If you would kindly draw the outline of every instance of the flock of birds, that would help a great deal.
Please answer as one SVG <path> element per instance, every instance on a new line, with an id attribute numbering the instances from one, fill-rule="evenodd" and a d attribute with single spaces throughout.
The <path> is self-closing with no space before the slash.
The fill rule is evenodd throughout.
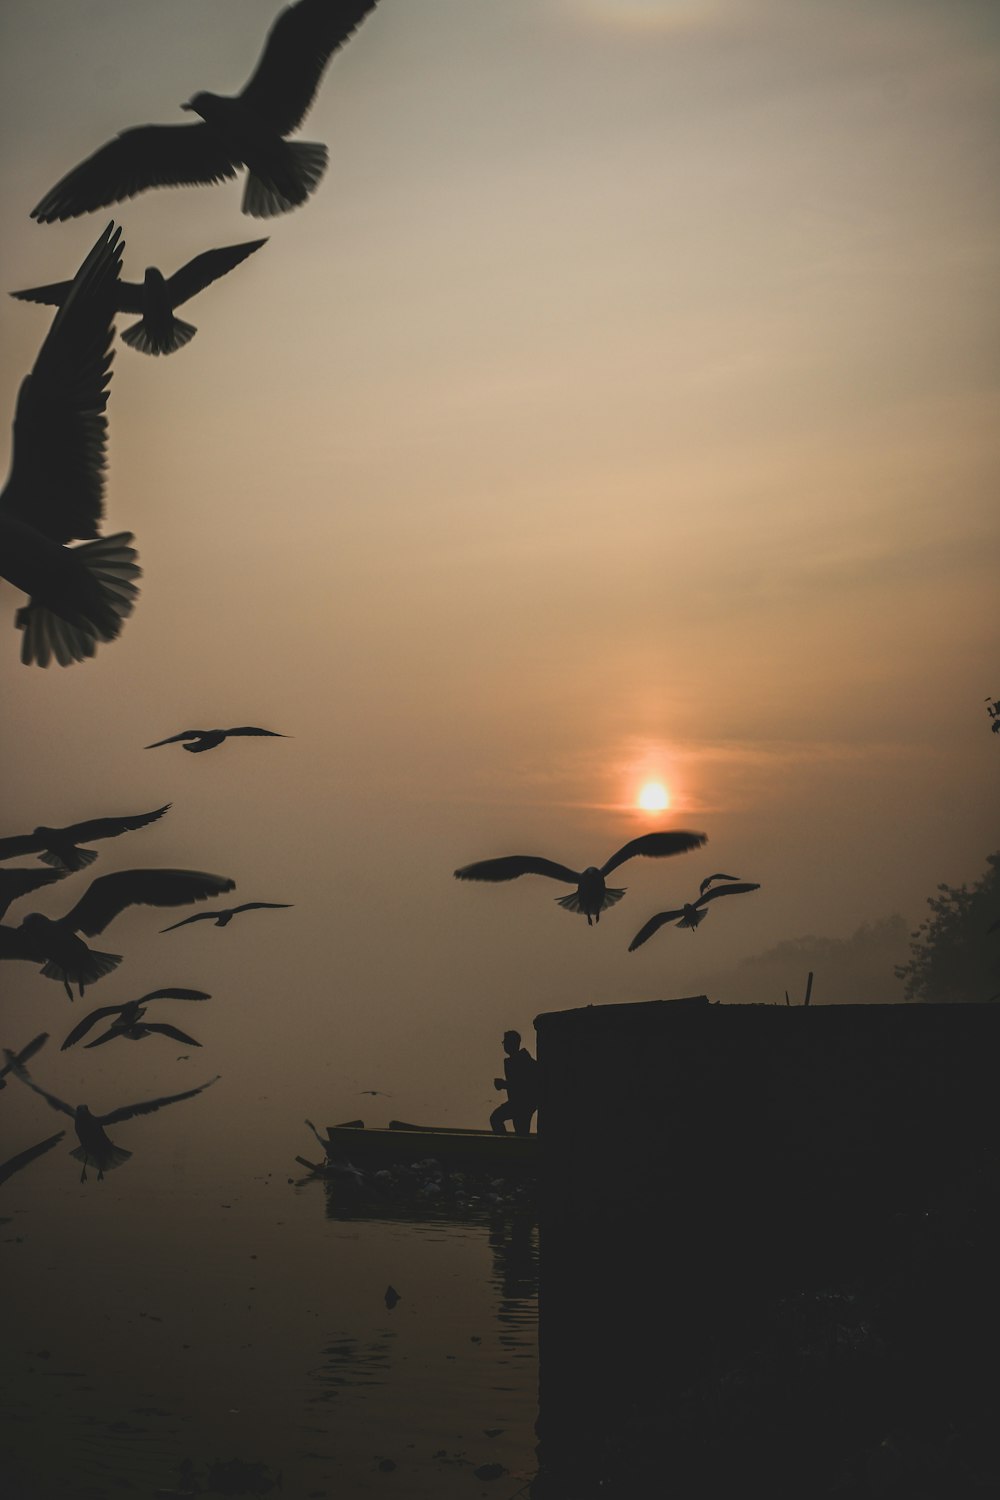
<path id="1" fill-rule="evenodd" d="M 113 222 L 103 231 L 72 280 L 15 292 L 14 297 L 58 308 L 39 352 L 17 395 L 10 474 L 0 498 L 0 575 L 28 597 L 15 614 L 23 664 L 67 666 L 93 656 L 99 644 L 114 641 L 135 605 L 141 573 L 132 532 L 103 536 L 108 401 L 116 314 L 139 316 L 121 335 L 133 350 L 166 356 L 185 346 L 197 331 L 175 311 L 263 247 L 264 238 L 203 252 L 168 277 L 150 266 L 141 285 L 121 280 L 124 235 Z M 271 28 L 257 67 L 240 94 L 229 97 L 198 91 L 182 108 L 199 116 L 195 124 L 146 125 L 125 130 L 65 175 L 38 203 L 31 216 L 42 223 L 66 220 L 161 186 L 221 183 L 246 169 L 242 211 L 254 217 L 271 217 L 302 205 L 315 190 L 328 163 L 325 145 L 289 140 L 313 102 L 328 61 L 374 8 L 378 0 L 298 0 L 281 11 Z M 217 897 L 235 888 L 233 879 L 191 870 L 143 868 L 99 876 L 61 918 L 30 912 L 16 926 L 0 925 L 0 959 L 26 960 L 63 985 L 71 999 L 118 967 L 122 955 L 91 949 L 83 938 L 98 936 L 130 905 L 173 907 Z M 454 871 L 459 880 L 501 882 L 536 873 L 576 888 L 557 902 L 594 924 L 625 892 L 605 883 L 614 870 L 635 856 L 660 858 L 703 847 L 706 835 L 679 831 L 651 833 L 631 840 L 601 865 L 579 871 L 541 857 L 516 855 L 481 861 Z M 133 817 L 102 818 L 0 840 L 0 861 L 35 854 L 46 867 L 0 868 L 0 918 L 11 904 L 90 865 L 98 855 L 84 844 L 143 828 L 166 814 L 169 804 Z M 130 1156 L 108 1138 L 105 1128 L 192 1097 L 214 1083 L 100 1114 L 59 1099 L 32 1080 L 27 1065 L 48 1039 L 43 1032 L 17 1054 L 5 1049 L 0 1088 L 10 1073 L 73 1121 L 80 1146 L 72 1154 L 101 1175 Z M 73 1047 L 101 1021 L 110 1024 L 85 1047 L 164 1036 L 194 1047 L 200 1043 L 174 1025 L 145 1019 L 148 1004 L 162 1000 L 205 1001 L 204 991 L 163 988 L 126 1003 L 98 1007 L 73 1028 L 61 1046 Z M 632 952 L 667 922 L 695 931 L 717 898 L 759 888 L 735 877 L 717 873 L 703 880 L 696 900 L 650 918 L 629 944 Z M 277 735 L 272 730 L 246 726 L 224 729 L 188 729 L 145 748 L 181 743 L 190 754 L 207 752 L 232 737 Z M 195 913 L 161 930 L 167 932 L 201 920 L 226 926 L 237 913 L 286 903 L 249 902 L 237 907 Z M 59 1143 L 61 1132 L 0 1165 L 0 1182 Z"/>

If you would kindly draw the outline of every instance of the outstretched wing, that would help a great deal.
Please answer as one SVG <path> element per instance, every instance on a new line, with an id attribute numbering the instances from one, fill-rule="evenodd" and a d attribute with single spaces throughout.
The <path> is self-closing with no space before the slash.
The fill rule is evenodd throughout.
<path id="1" fill-rule="evenodd" d="M 204 122 L 196 124 L 145 125 L 122 132 L 63 177 L 32 210 L 31 217 L 43 223 L 64 220 L 131 197 L 149 187 L 214 183 L 234 177 L 242 162 Z"/>
<path id="2" fill-rule="evenodd" d="M 75 1108 L 46 1091 L 33 1081 L 16 1054 L 5 1048 L 3 1054 L 7 1064 L 16 1077 L 44 1099 L 53 1108 L 75 1118 Z"/>
<path id="3" fill-rule="evenodd" d="M 45 847 L 43 841 L 34 834 L 16 836 L 0 839 L 0 860 L 4 860 L 38 852 Z"/>
<path id="4" fill-rule="evenodd" d="M 515 855 L 474 863 L 453 871 L 455 879 L 495 882 L 507 881 L 532 873 L 550 877 L 571 884 L 577 884 L 581 878 L 581 874 L 565 866 L 540 857 Z"/>
<path id="5" fill-rule="evenodd" d="M 288 134 L 299 125 L 313 100 L 329 58 L 349 37 L 375 4 L 377 0 L 299 0 L 281 12 L 272 26 L 256 69 L 240 96 L 244 104 L 282 135 Z"/>
<path id="6" fill-rule="evenodd" d="M 684 908 L 662 912 L 654 916 L 642 927 L 629 944 L 628 952 L 632 952 L 644 943 L 664 924 L 680 919 L 684 914 Z"/>
<path id="7" fill-rule="evenodd" d="M 75 843 L 82 843 L 91 840 L 115 837 L 125 832 L 139 829 L 162 817 L 172 804 L 168 803 L 150 813 L 128 816 L 100 818 L 82 822 L 60 831 Z"/>
<path id="8" fill-rule="evenodd" d="M 96 879 L 78 903 L 61 921 L 67 927 L 90 936 L 103 932 L 113 919 L 131 905 L 175 906 L 213 897 L 235 888 L 235 881 L 209 873 L 171 869 L 140 869 L 116 872 Z"/>
<path id="9" fill-rule="evenodd" d="M 727 881 L 731 882 L 740 880 L 740 878 L 722 873 L 717 873 L 707 877 L 701 881 L 699 889 L 700 894 L 703 895 L 709 886 L 716 881 Z"/>
<path id="10" fill-rule="evenodd" d="M 69 280 L 63 282 L 12 292 L 11 296 L 17 299 L 46 305 L 61 306 L 67 295 L 72 284 Z"/>
<path id="11" fill-rule="evenodd" d="M 262 239 L 207 251 L 195 257 L 168 279 L 166 289 L 171 305 L 176 308 L 235 267 L 266 243 L 266 237 Z"/>
<path id="12" fill-rule="evenodd" d="M 65 877 L 69 872 L 63 869 L 14 869 L 12 870 L 0 870 L 0 918 L 4 915 L 10 904 L 25 895 Z"/>
<path id="13" fill-rule="evenodd" d="M 724 895 L 751 892 L 760 888 L 760 883 L 742 882 L 715 887 L 704 892 L 694 904 L 697 908 L 703 906 L 710 901 Z"/>
<path id="14" fill-rule="evenodd" d="M 178 742 L 190 739 L 195 739 L 211 732 L 206 730 L 194 729 L 181 732 L 175 735 L 147 746 L 144 748 L 156 748 L 164 745 Z"/>
<path id="15" fill-rule="evenodd" d="M 21 384 L 15 417 L 13 465 L 2 503 L 7 511 L 51 541 L 63 544 L 71 540 L 97 537 L 102 516 L 107 423 L 105 413 L 109 385 L 116 291 L 123 247 L 120 229 L 110 224 L 83 262 L 47 334 L 30 375 Z"/>
<path id="16" fill-rule="evenodd" d="M 216 1082 L 222 1075 L 217 1075 L 201 1086 L 176 1094 L 142 1102 L 120 1108 L 98 1118 L 98 1123 L 104 1126 L 122 1122 L 131 1118 L 152 1113 L 175 1102 L 196 1096 Z"/>
<path id="17" fill-rule="evenodd" d="M 260 902 L 258 901 L 245 903 L 234 908 L 234 914 L 253 909 L 285 909 L 290 907 L 294 904 L 287 903 Z"/>
<path id="18" fill-rule="evenodd" d="M 59 1143 L 65 1137 L 65 1131 L 61 1131 L 19 1153 L 0 1165 L 0 1184 L 5 1181 L 32 1161 L 46 1153 Z"/>
<path id="19" fill-rule="evenodd" d="M 208 911 L 194 914 L 159 931 L 163 932 L 167 932 L 178 928 L 185 925 L 203 920 L 214 920 L 221 914 L 216 911 Z"/>
<path id="20" fill-rule="evenodd" d="M 191 1001 L 205 1001 L 212 997 L 209 993 L 191 989 L 179 988 L 165 988 L 148 993 L 139 999 L 136 1004 L 141 1005 L 153 1000 L 161 998 L 173 998 Z"/>
<path id="21" fill-rule="evenodd" d="M 170 1037 L 180 1042 L 193 1046 L 200 1047 L 202 1044 L 192 1037 L 176 1027 L 165 1023 L 150 1023 L 142 1022 L 147 1032 L 160 1033 Z"/>
<path id="22" fill-rule="evenodd" d="M 0 1079 L 17 1065 L 23 1068 L 26 1064 L 44 1045 L 48 1039 L 48 1033 L 40 1033 L 16 1054 L 11 1054 L 12 1061 L 8 1060 L 0 1070 Z M 6 1086 L 0 1083 L 0 1087 Z"/>
<path id="23" fill-rule="evenodd" d="M 67 1036 L 62 1045 L 60 1050 L 67 1050 L 82 1038 L 97 1022 L 110 1016 L 120 1014 L 123 1008 L 119 1005 L 111 1005 L 98 1008 L 91 1012 L 76 1025 Z"/>
<path id="24" fill-rule="evenodd" d="M 606 876 L 623 863 L 634 856 L 661 857 L 687 852 L 707 843 L 707 835 L 681 831 L 647 833 L 631 840 L 610 857 L 601 868 L 601 875 Z"/>
<path id="25" fill-rule="evenodd" d="M 289 737 L 280 733 L 253 726 L 243 726 L 229 729 L 225 731 L 226 737 L 241 736 L 256 736 Z"/>

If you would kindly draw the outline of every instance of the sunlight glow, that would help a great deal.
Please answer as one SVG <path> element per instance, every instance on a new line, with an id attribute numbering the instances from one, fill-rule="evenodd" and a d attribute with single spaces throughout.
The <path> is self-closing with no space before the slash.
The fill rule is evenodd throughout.
<path id="1" fill-rule="evenodd" d="M 664 810 L 669 807 L 670 801 L 666 788 L 660 782 L 649 782 L 644 785 L 639 793 L 638 804 L 643 810 L 651 812 Z"/>

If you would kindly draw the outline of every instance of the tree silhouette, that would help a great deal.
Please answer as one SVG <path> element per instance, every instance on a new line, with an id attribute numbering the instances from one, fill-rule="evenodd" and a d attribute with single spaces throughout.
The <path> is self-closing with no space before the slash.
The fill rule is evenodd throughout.
<path id="1" fill-rule="evenodd" d="M 931 913 L 911 936 L 909 963 L 896 967 L 896 976 L 903 981 L 906 999 L 927 1002 L 980 1002 L 1000 997 L 1000 852 L 987 856 L 988 871 L 971 887 L 954 888 L 943 883 L 938 886 L 938 895 L 927 899 Z"/>

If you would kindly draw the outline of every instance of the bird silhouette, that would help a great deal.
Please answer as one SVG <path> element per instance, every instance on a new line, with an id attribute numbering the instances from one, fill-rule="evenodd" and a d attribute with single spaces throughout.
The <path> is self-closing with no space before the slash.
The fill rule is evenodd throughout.
<path id="1" fill-rule="evenodd" d="M 245 726 L 228 729 L 213 729 L 207 730 L 195 729 L 184 731 L 170 737 L 146 746 L 145 748 L 157 748 L 162 746 L 187 740 L 195 740 L 199 743 L 182 745 L 184 749 L 192 753 L 202 753 L 218 746 L 228 737 L 243 736 L 290 737 L 279 733 L 253 726 Z"/>
<path id="2" fill-rule="evenodd" d="M 35 1037 L 18 1054 L 10 1054 L 13 1060 L 6 1063 L 0 1068 L 0 1090 L 7 1087 L 6 1076 L 16 1065 L 24 1066 L 41 1048 L 48 1041 L 48 1033 L 44 1032 Z"/>
<path id="3" fill-rule="evenodd" d="M 231 270 L 267 242 L 266 238 L 203 252 L 167 279 L 157 267 L 148 267 L 142 284 L 121 281 L 117 283 L 116 312 L 141 315 L 140 321 L 123 330 L 121 336 L 124 342 L 141 352 L 152 355 L 169 354 L 186 345 L 197 331 L 195 326 L 174 316 L 175 309 Z M 10 293 L 16 299 L 49 305 L 62 306 L 72 283 L 61 282 Z"/>
<path id="4" fill-rule="evenodd" d="M 661 912 L 653 917 L 643 926 L 630 943 L 628 951 L 632 952 L 644 943 L 663 925 L 674 921 L 678 927 L 685 927 L 695 930 L 707 914 L 707 903 L 721 896 L 751 892 L 760 888 L 760 883 L 740 882 L 733 884 L 714 887 L 706 891 L 694 902 L 673 910 Z"/>
<path id="5" fill-rule="evenodd" d="M 25 895 L 64 878 L 67 872 L 62 870 L 44 870 L 36 868 L 30 869 L 0 869 L 0 918 L 4 915 L 11 904 Z"/>
<path id="6" fill-rule="evenodd" d="M 106 1134 L 105 1127 L 155 1112 L 164 1107 L 199 1094 L 216 1082 L 221 1075 L 217 1075 L 198 1087 L 176 1094 L 121 1107 L 103 1115 L 94 1115 L 86 1104 L 71 1105 L 40 1087 L 6 1048 L 4 1054 L 16 1077 L 44 1099 L 53 1108 L 71 1117 L 80 1145 L 69 1154 L 82 1163 L 81 1182 L 86 1181 L 88 1166 L 97 1166 L 100 1181 L 106 1172 L 122 1164 L 134 1153 L 114 1144 Z"/>
<path id="7" fill-rule="evenodd" d="M 283 139 L 298 127 L 313 100 L 330 56 L 349 38 L 377 0 L 299 0 L 281 11 L 271 29 L 255 71 L 239 95 L 229 97 L 199 91 L 182 108 L 202 117 L 196 125 L 146 125 L 124 131 L 64 176 L 36 205 L 31 216 L 42 223 L 66 219 L 135 195 L 150 187 L 213 183 L 234 178 L 243 165 L 249 169 L 241 208 L 252 217 L 270 217 L 289 210 L 304 202 L 320 181 L 328 162 L 325 145 Z"/>
<path id="8" fill-rule="evenodd" d="M 56 1146 L 66 1136 L 63 1130 L 32 1146 L 10 1158 L 0 1165 L 0 1185 L 17 1172 Z"/>
<path id="9" fill-rule="evenodd" d="M 138 869 L 117 872 L 95 879 L 81 899 L 61 918 L 51 919 L 39 913 L 28 913 L 17 928 L 0 927 L 0 958 L 17 958 L 41 964 L 42 975 L 61 981 L 72 1001 L 71 983 L 77 983 L 81 997 L 86 987 L 119 965 L 122 956 L 90 949 L 76 933 L 82 932 L 90 936 L 103 932 L 113 919 L 131 905 L 175 906 L 213 897 L 235 888 L 234 880 L 202 872 L 171 869 Z"/>
<path id="10" fill-rule="evenodd" d="M 123 243 L 120 230 L 110 224 L 81 265 L 43 343 L 32 370 L 21 384 L 15 413 L 11 470 L 0 498 L 0 575 L 30 597 L 15 614 L 15 626 L 22 631 L 21 662 L 47 667 L 53 658 L 62 666 L 94 656 L 98 642 L 115 639 L 139 592 L 133 580 L 141 574 L 130 532 L 101 537 L 107 422 L 106 418 L 115 297 Z M 64 545 L 75 539 L 83 542 L 74 548 Z"/>
<path id="11" fill-rule="evenodd" d="M 711 884 L 717 881 L 724 881 L 733 882 L 738 881 L 742 878 L 721 873 L 708 876 L 700 882 L 699 892 L 702 896 Z"/>
<path id="12" fill-rule="evenodd" d="M 86 841 L 109 838 L 142 828 L 162 817 L 172 804 L 168 803 L 153 811 L 142 814 L 94 819 L 60 828 L 37 826 L 31 834 L 0 839 L 0 860 L 36 852 L 42 861 L 62 873 L 82 870 L 99 858 L 96 851 L 78 847 Z"/>
<path id="13" fill-rule="evenodd" d="M 586 914 L 588 925 L 599 921 L 601 911 L 614 904 L 625 894 L 625 888 L 607 888 L 604 877 L 633 856 L 664 857 L 689 851 L 707 843 L 707 836 L 699 833 L 675 831 L 645 834 L 629 841 L 599 868 L 592 866 L 580 872 L 541 857 L 516 855 L 474 863 L 453 872 L 456 879 L 495 882 L 511 880 L 526 874 L 538 874 L 578 886 L 572 895 L 556 898 L 558 904 L 570 911 Z"/>
<path id="14" fill-rule="evenodd" d="M 88 1014 L 70 1032 L 62 1044 L 61 1050 L 66 1050 L 76 1044 L 99 1021 L 112 1016 L 116 1017 L 107 1031 L 95 1041 L 88 1043 L 88 1047 L 99 1046 L 121 1035 L 131 1040 L 139 1040 L 156 1031 L 197 1046 L 202 1045 L 175 1028 L 143 1021 L 148 1002 L 158 999 L 177 999 L 200 1002 L 211 998 L 207 992 L 189 989 L 165 988 L 151 992 L 136 1000 L 117 1005 L 110 1005 L 98 1008 Z"/>
<path id="15" fill-rule="evenodd" d="M 197 913 L 165 928 L 160 932 L 167 932 L 196 921 L 213 921 L 219 927 L 226 927 L 238 913 L 253 909 L 287 909 L 292 903 L 248 902 L 232 908 Z"/>

